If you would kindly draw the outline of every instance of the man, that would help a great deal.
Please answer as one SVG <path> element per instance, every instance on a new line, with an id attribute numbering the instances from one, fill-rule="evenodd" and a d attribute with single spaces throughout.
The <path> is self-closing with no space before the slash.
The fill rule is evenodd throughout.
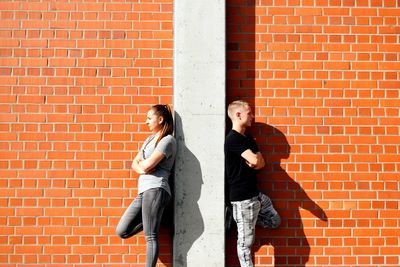
<path id="1" fill-rule="evenodd" d="M 231 103 L 228 107 L 228 115 L 232 122 L 232 129 L 226 137 L 225 144 L 225 150 L 226 172 L 229 189 L 229 197 L 232 204 L 233 214 L 234 219 L 237 224 L 238 237 L 237 244 L 237 251 L 241 267 L 253 267 L 251 252 L 251 248 L 254 242 L 255 236 L 255 228 L 261 204 L 258 198 L 259 192 L 257 185 L 256 171 L 264 167 L 265 163 L 263 158 L 254 140 L 250 135 L 246 134 L 246 128 L 251 126 L 254 117 L 251 108 L 247 102 L 239 100 Z"/>

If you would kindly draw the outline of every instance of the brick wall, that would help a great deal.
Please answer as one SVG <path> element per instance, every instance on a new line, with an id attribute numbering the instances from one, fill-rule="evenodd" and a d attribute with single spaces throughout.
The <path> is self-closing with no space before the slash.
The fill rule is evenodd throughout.
<path id="1" fill-rule="evenodd" d="M 399 202 L 400 140 L 399 135 L 400 77 L 399 2 L 392 0 L 293 1 L 267 0 L 228 0 L 227 5 L 227 87 L 228 101 L 240 98 L 246 99 L 255 107 L 256 123 L 252 131 L 267 161 L 267 167 L 259 176 L 259 187 L 272 198 L 283 219 L 281 227 L 276 230 L 257 229 L 254 260 L 257 266 L 400 266 L 399 230 L 400 223 Z M 237 266 L 234 232 L 227 240 L 227 266 Z"/>
<path id="2" fill-rule="evenodd" d="M 399 91 L 399 2 L 394 0 L 330 1 L 227 0 L 227 7 L 227 87 L 228 101 L 245 97 L 255 108 L 257 125 L 251 129 L 269 164 L 259 177 L 260 188 L 270 196 L 284 219 L 279 230 L 257 229 L 255 248 L 256 265 L 293 266 L 395 266 L 400 265 L 399 226 Z M 136 175 L 129 171 L 128 164 L 147 134 L 143 122 L 148 106 L 157 102 L 172 103 L 172 0 L 142 1 L 83 1 L 0 1 L 0 206 L 0 266 L 143 266 L 145 255 L 143 234 L 123 242 L 114 235 L 114 228 L 125 207 L 136 194 Z M 160 266 L 171 266 L 171 239 L 163 228 Z M 227 240 L 227 266 L 237 266 L 234 233 Z"/>
<path id="3" fill-rule="evenodd" d="M 143 121 L 148 108 L 152 103 L 172 103 L 173 36 L 172 31 L 172 0 L 126 1 L 83 1 L 0 1 L 0 207 L 0 266 L 142 266 L 145 259 L 145 242 L 142 234 L 124 241 L 114 235 L 115 227 L 124 210 L 136 194 L 137 175 L 129 171 L 128 165 L 148 133 Z M 172 242 L 166 229 L 162 230 L 160 266 L 171 266 Z"/>

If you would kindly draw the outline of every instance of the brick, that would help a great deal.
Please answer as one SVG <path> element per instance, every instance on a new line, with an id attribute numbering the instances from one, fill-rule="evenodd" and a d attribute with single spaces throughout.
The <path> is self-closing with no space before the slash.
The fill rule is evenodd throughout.
<path id="1" fill-rule="evenodd" d="M 91 254 L 91 255 L 95 254 L 99 254 L 100 252 L 100 246 L 95 246 L 85 245 L 83 246 L 74 246 L 72 250 L 74 254 Z"/>
<path id="2" fill-rule="evenodd" d="M 15 246 L 15 253 L 18 254 L 41 254 L 42 252 L 42 247 L 40 246 L 29 246 L 23 245 L 25 246 Z"/>
<path id="3" fill-rule="evenodd" d="M 69 246 L 44 246 L 43 249 L 45 254 L 70 254 L 71 252 L 71 247 Z"/>

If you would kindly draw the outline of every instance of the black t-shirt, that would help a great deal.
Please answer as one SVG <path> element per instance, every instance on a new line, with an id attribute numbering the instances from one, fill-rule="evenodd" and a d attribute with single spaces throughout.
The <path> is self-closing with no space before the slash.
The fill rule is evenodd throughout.
<path id="1" fill-rule="evenodd" d="M 225 138 L 225 169 L 227 182 L 229 186 L 229 193 L 230 201 L 240 201 L 248 199 L 258 195 L 256 172 L 253 168 L 250 168 L 241 154 L 249 148 L 254 153 L 260 152 L 253 138 L 247 134 L 245 136 L 232 129 Z"/>

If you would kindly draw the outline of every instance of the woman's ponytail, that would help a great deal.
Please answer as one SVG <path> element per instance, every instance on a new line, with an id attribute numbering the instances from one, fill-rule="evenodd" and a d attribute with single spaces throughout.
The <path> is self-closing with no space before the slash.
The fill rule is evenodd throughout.
<path id="1" fill-rule="evenodd" d="M 173 133 L 173 118 L 171 108 L 167 105 L 158 104 L 153 106 L 152 107 L 152 108 L 157 116 L 159 116 L 163 117 L 161 132 L 156 142 L 156 146 L 160 140 L 164 137 Z"/>

